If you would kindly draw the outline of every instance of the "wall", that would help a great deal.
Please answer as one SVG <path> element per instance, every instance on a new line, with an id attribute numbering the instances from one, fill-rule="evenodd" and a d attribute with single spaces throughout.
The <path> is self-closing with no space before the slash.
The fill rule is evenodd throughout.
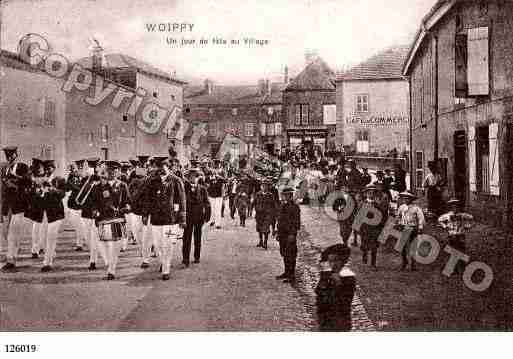
<path id="1" fill-rule="evenodd" d="M 323 123 L 323 105 L 336 104 L 336 91 L 320 91 L 316 90 L 310 91 L 304 90 L 306 91 L 285 91 L 283 101 L 284 105 L 283 109 L 284 129 L 295 128 L 328 128 Z M 309 104 L 309 126 L 295 126 L 295 104 Z"/>
<path id="2" fill-rule="evenodd" d="M 345 81 L 337 83 L 337 88 L 343 85 L 343 89 L 340 94 L 343 94 L 343 100 L 336 100 L 343 105 L 337 108 L 337 117 L 340 117 L 339 124 L 343 121 L 343 128 L 342 132 L 344 137 L 342 141 L 343 145 L 355 145 L 356 141 L 356 131 L 363 130 L 369 130 L 370 152 L 384 153 L 396 148 L 399 153 L 408 150 L 408 128 L 409 94 L 408 82 L 403 80 L 382 80 L 380 81 Z M 378 117 L 381 116 L 392 116 L 404 119 L 403 123 L 395 125 L 390 125 L 386 126 L 354 124 L 348 123 L 348 119 L 355 117 L 360 118 L 364 121 L 372 117 Z M 356 96 L 362 94 L 368 94 L 369 98 L 369 113 L 356 113 Z M 341 115 L 338 114 L 340 110 Z"/>
<path id="3" fill-rule="evenodd" d="M 2 147 L 9 145 L 17 145 L 21 161 L 30 164 L 33 157 L 41 157 L 41 146 L 53 145 L 53 158 L 57 166 L 56 172 L 63 176 L 65 169 L 65 97 L 61 89 L 63 81 L 55 79 L 45 74 L 15 69 L 3 65 L 2 70 L 4 74 L 2 78 L 1 95 L 3 102 L 1 109 L 2 128 L 0 141 Z M 42 120 L 43 113 L 41 99 L 45 96 L 55 103 L 55 122 L 53 126 L 45 125 Z"/>
<path id="4" fill-rule="evenodd" d="M 137 86 L 145 89 L 149 98 L 157 103 L 164 108 L 171 110 L 176 106 L 182 109 L 183 103 L 183 88 L 182 84 L 165 81 L 145 74 L 137 73 Z M 160 133 L 153 135 L 149 135 L 137 130 L 137 139 L 136 144 L 138 153 L 158 154 L 167 155 L 167 151 L 170 141 L 167 137 L 166 131 L 168 130 L 167 122 Z M 175 147 L 182 162 L 185 161 L 182 143 L 183 135 L 181 131 L 173 135 L 177 139 Z M 157 92 L 157 98 L 152 97 L 153 92 Z"/>

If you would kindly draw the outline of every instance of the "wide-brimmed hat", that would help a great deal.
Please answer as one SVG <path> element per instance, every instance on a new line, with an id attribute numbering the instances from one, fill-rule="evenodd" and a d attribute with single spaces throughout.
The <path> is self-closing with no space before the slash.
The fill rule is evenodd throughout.
<path id="1" fill-rule="evenodd" d="M 404 192 L 399 193 L 399 197 L 403 198 L 407 198 L 413 200 L 419 198 L 416 195 L 408 191 L 404 191 Z"/>
<path id="2" fill-rule="evenodd" d="M 79 168 L 83 168 L 86 161 L 85 159 L 79 159 L 81 160 L 76 160 L 75 163 L 77 167 L 77 168 L 81 169 Z"/>
<path id="3" fill-rule="evenodd" d="M 86 161 L 89 167 L 94 168 L 98 167 L 100 160 L 99 158 L 88 158 Z"/>

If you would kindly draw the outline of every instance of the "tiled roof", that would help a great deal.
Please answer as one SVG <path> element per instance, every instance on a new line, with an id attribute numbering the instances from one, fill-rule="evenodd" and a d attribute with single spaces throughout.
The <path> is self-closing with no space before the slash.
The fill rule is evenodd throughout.
<path id="1" fill-rule="evenodd" d="M 322 90 L 326 89 L 331 90 L 335 89 L 334 81 L 336 76 L 329 66 L 319 57 L 304 68 L 302 72 L 295 77 L 291 83 L 287 86 L 286 90 Z"/>
<path id="2" fill-rule="evenodd" d="M 157 76 L 165 79 L 171 81 L 183 84 L 185 84 L 185 82 L 176 78 L 172 76 L 168 73 L 153 66 L 141 60 L 132 57 L 127 55 L 116 53 L 109 54 L 104 54 L 104 60 L 105 62 L 103 66 L 107 68 L 134 68 L 141 72 Z M 81 65 L 86 68 L 92 68 L 92 57 L 86 57 L 76 61 Z"/>
<path id="3" fill-rule="evenodd" d="M 336 81 L 372 80 L 379 79 L 398 79 L 402 78 L 402 66 L 407 57 L 409 50 L 409 46 L 399 46 L 395 47 L 389 48 L 375 55 L 344 73 L 339 74 Z"/>
<path id="4" fill-rule="evenodd" d="M 214 85 L 211 94 L 208 94 L 204 86 L 189 86 L 184 89 L 184 103 L 189 104 L 229 105 L 250 104 L 260 104 L 281 103 L 282 99 L 282 92 L 286 84 L 271 84 L 271 93 L 267 95 L 262 95 L 259 91 L 259 86 L 255 85 L 240 85 L 236 86 L 218 85 Z"/>

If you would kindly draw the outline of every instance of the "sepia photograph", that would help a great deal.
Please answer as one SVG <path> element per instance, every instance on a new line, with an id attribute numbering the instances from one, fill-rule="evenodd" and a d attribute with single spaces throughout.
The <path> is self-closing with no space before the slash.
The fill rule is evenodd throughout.
<path id="1" fill-rule="evenodd" d="M 253 333 L 250 343 L 286 333 L 298 343 L 313 337 L 344 341 L 356 334 L 364 343 L 385 333 L 447 333 L 508 332 L 513 328 L 513 235 L 513 47 L 513 0 L 192 0 L 0 0 L 0 308 L 1 354 L 43 352 L 28 335 L 17 341 L 7 335 L 94 333 L 147 333 L 189 333 L 194 344 L 204 333 Z"/>

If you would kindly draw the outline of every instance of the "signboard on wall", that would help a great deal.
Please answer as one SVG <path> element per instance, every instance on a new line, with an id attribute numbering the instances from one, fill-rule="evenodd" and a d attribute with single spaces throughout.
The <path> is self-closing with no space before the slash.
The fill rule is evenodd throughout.
<path id="1" fill-rule="evenodd" d="M 353 114 L 346 118 L 346 124 L 351 125 L 359 125 L 367 127 L 400 127 L 408 125 L 408 117 L 403 115 L 388 115 L 386 114 L 372 115 L 364 117 L 357 114 Z"/>

